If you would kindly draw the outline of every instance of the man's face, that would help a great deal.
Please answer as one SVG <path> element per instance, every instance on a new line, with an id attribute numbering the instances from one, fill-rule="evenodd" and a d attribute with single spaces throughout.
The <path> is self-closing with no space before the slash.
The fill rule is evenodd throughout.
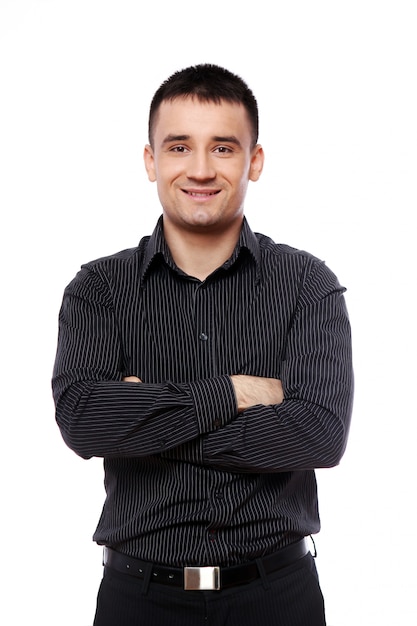
<path id="1" fill-rule="evenodd" d="M 255 181 L 259 178 L 263 163 L 263 152 L 259 145 L 253 147 L 251 141 L 251 126 L 245 109 L 242 105 L 223 101 L 219 104 L 202 102 L 197 99 L 188 97 L 162 102 L 154 124 L 153 146 L 145 146 L 144 158 L 149 180 L 157 182 L 158 193 L 164 214 L 164 225 L 186 230 L 210 232 L 227 230 L 228 226 L 240 222 L 243 216 L 243 204 L 249 180 Z"/>

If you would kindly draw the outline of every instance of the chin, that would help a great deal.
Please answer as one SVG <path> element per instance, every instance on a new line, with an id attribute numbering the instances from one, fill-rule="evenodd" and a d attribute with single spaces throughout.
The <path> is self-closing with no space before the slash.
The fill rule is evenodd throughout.
<path id="1" fill-rule="evenodd" d="M 201 227 L 205 227 L 217 225 L 218 223 L 222 221 L 221 215 L 215 214 L 200 211 L 195 213 L 186 220 L 190 226 Z"/>

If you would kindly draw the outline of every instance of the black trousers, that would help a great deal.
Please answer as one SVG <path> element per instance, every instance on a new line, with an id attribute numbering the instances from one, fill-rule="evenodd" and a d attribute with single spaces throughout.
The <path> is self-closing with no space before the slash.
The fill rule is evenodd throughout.
<path id="1" fill-rule="evenodd" d="M 221 591 L 188 591 L 152 582 L 147 585 L 141 580 L 118 572 L 106 566 L 97 599 L 97 607 L 94 626 L 277 626 L 325 626 L 324 604 L 313 556 L 309 554 L 289 566 L 252 583 Z"/>

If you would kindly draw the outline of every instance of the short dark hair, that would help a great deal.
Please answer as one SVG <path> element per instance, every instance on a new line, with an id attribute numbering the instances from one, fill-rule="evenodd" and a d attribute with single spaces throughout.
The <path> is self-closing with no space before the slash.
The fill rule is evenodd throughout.
<path id="1" fill-rule="evenodd" d="M 203 102 L 212 102 L 219 103 L 223 100 L 233 103 L 242 104 L 246 109 L 252 129 L 252 143 L 256 146 L 259 130 L 259 118 L 257 102 L 253 93 L 243 79 L 228 70 L 213 64 L 198 64 L 176 72 L 163 82 L 154 95 L 150 107 L 148 129 L 148 136 L 149 142 L 152 146 L 153 131 L 156 117 L 159 107 L 163 101 L 171 101 L 177 98 L 192 96 Z"/>

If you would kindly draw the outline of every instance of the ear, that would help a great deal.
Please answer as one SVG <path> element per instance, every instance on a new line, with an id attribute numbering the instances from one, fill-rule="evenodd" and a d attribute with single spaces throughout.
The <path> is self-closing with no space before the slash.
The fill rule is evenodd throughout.
<path id="1" fill-rule="evenodd" d="M 261 174 L 263 168 L 264 160 L 264 154 L 263 149 L 261 145 L 257 144 L 252 151 L 251 161 L 249 175 L 249 180 L 253 181 L 257 181 Z"/>
<path id="2" fill-rule="evenodd" d="M 148 175 L 148 179 L 152 182 L 156 182 L 155 164 L 154 155 L 152 147 L 148 143 L 144 149 L 144 161 L 146 170 Z"/>

